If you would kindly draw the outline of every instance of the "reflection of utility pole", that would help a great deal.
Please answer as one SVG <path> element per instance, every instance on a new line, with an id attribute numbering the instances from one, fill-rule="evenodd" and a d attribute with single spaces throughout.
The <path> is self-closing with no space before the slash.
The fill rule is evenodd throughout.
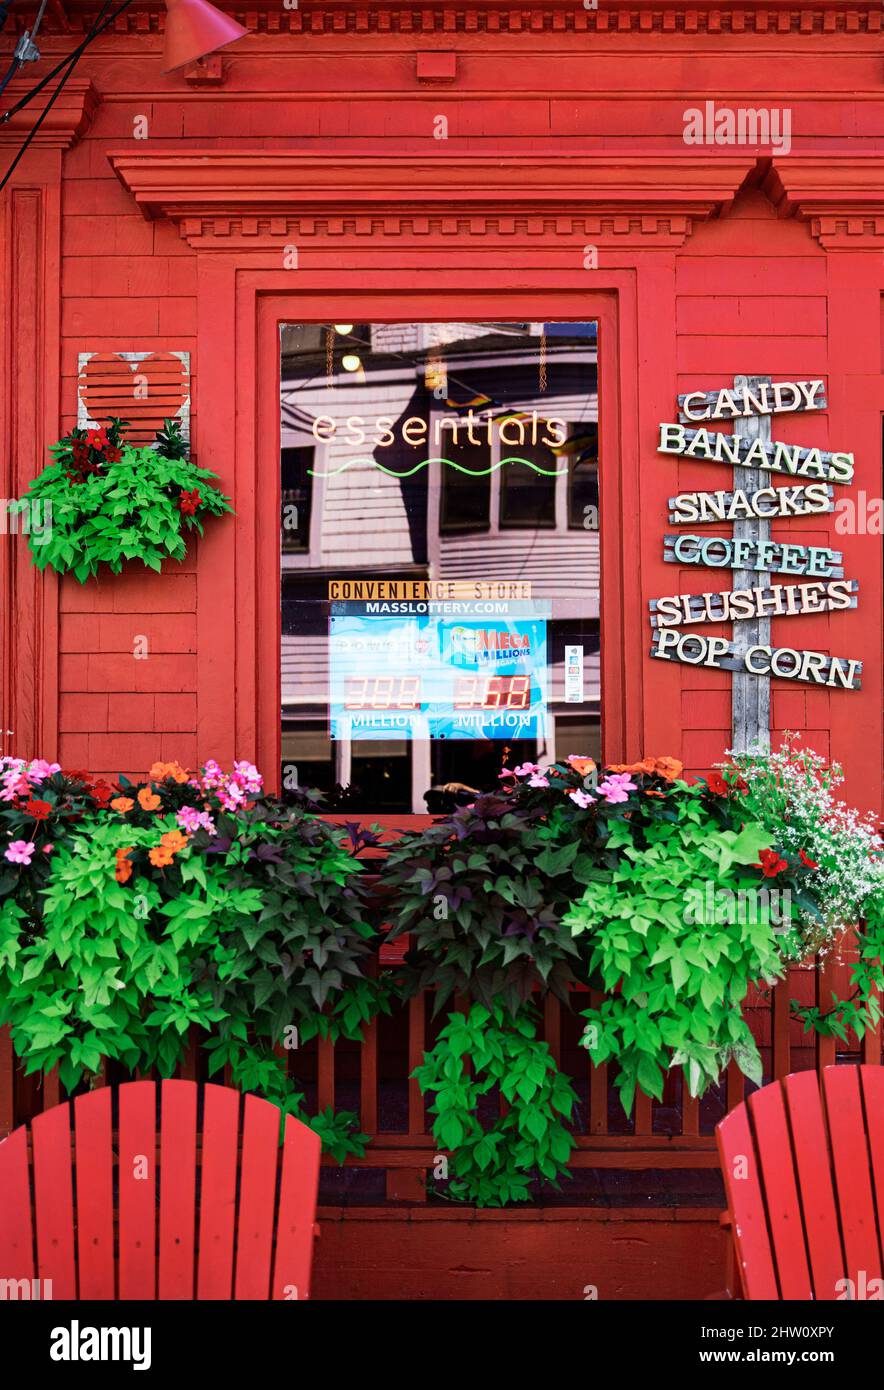
<path id="1" fill-rule="evenodd" d="M 344 788 L 350 785 L 352 774 L 352 741 L 348 739 L 340 739 L 334 742 L 335 772 L 335 782 Z"/>
<path id="2" fill-rule="evenodd" d="M 432 784 L 431 743 L 428 737 L 421 739 L 412 739 L 409 744 L 411 755 L 411 810 L 413 814 L 426 813 L 427 805 L 424 795 Z"/>

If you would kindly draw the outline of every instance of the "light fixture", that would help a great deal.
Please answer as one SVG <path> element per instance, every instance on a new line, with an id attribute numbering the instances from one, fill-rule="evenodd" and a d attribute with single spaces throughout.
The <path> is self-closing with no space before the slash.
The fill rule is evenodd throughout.
<path id="1" fill-rule="evenodd" d="M 206 0 L 165 0 L 167 14 L 165 28 L 162 73 L 167 73 L 188 65 L 245 36 L 249 31 Z"/>
<path id="2" fill-rule="evenodd" d="M 343 335 L 348 335 L 352 333 L 353 329 L 353 324 L 335 324 L 334 327 L 336 333 Z"/>
<path id="3" fill-rule="evenodd" d="M 342 357 L 341 364 L 344 370 L 351 373 L 359 371 L 362 365 L 360 356 L 354 354 L 347 354 Z"/>

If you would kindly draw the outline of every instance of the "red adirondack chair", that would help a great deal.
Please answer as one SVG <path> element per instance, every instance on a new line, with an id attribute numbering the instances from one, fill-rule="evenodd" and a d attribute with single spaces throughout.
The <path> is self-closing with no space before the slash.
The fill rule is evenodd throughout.
<path id="1" fill-rule="evenodd" d="M 0 1146 L 0 1279 L 52 1281 L 53 1299 L 267 1300 L 308 1299 L 320 1161 L 320 1138 L 307 1126 L 288 1116 L 280 1145 L 280 1110 L 263 1100 L 225 1087 L 173 1080 L 136 1082 L 96 1090 L 44 1112 L 26 1126 L 14 1130 Z"/>
<path id="2" fill-rule="evenodd" d="M 883 1290 L 880 1236 L 884 1211 L 884 1067 L 845 1065 L 825 1068 L 821 1085 L 815 1070 L 794 1074 L 761 1089 L 727 1115 L 716 1128 L 728 1204 L 728 1212 L 744 1296 L 749 1299 L 828 1300 L 879 1298 Z"/>

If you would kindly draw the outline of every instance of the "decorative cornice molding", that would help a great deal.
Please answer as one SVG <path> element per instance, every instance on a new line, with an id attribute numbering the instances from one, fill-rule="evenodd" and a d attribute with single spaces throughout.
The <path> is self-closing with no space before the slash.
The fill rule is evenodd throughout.
<path id="1" fill-rule="evenodd" d="M 34 138 L 33 146 L 65 149 L 70 148 L 88 128 L 100 99 L 99 95 L 89 79 L 73 77 L 65 85 Z M 0 125 L 0 147 L 19 146 L 45 104 L 45 96 L 35 100 L 6 122 Z M 34 81 L 12 81 L 4 93 L 2 110 L 12 109 L 18 101 L 32 89 Z"/>
<path id="2" fill-rule="evenodd" d="M 868 154 L 830 158 L 793 155 L 774 162 L 761 186 L 782 216 L 796 216 L 809 222 L 811 232 L 826 250 L 884 249 L 884 155 Z"/>
<path id="3" fill-rule="evenodd" d="M 146 217 L 172 219 L 189 244 L 205 248 L 258 250 L 306 238 L 359 243 L 371 238 L 381 243 L 403 236 L 426 242 L 455 238 L 532 243 L 557 238 L 620 246 L 666 248 L 681 246 L 698 222 L 724 214 L 743 186 L 758 182 L 782 217 L 799 217 L 826 249 L 880 249 L 884 235 L 884 154 L 792 155 L 759 163 L 752 154 L 611 155 L 374 154 L 368 155 L 213 149 L 176 151 L 131 149 L 108 154 L 113 169 Z"/>
<path id="4" fill-rule="evenodd" d="M 724 212 L 755 167 L 754 156 L 524 155 L 325 155 L 259 150 L 175 152 L 129 150 L 108 154 L 115 172 L 148 218 L 166 217 L 178 223 L 183 236 L 194 245 L 215 242 L 255 247 L 298 236 L 355 237 L 477 237 L 542 239 L 579 236 L 622 244 L 680 246 L 695 222 Z"/>
<path id="5" fill-rule="evenodd" d="M 448 0 L 314 0 L 301 0 L 297 9 L 286 10 L 275 0 L 261 0 L 245 5 L 239 0 L 222 0 L 220 6 L 256 33 L 290 33 L 332 37 L 353 34 L 450 35 L 454 34 L 631 33 L 735 35 L 881 33 L 883 25 L 880 0 L 777 0 L 688 0 L 684 3 L 662 0 L 598 0 L 596 9 L 586 9 L 576 0 L 532 0 L 532 4 L 501 0 L 456 4 Z M 162 4 L 140 5 L 115 21 L 116 32 L 158 33 L 163 31 L 165 13 Z M 96 15 L 99 7 L 91 0 L 81 4 L 68 0 L 69 32 L 80 33 Z M 17 16 L 20 28 L 27 16 Z"/>

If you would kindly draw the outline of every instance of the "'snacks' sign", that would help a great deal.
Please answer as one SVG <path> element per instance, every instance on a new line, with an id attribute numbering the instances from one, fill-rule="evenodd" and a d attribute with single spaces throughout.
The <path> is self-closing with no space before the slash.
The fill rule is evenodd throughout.
<path id="1" fill-rule="evenodd" d="M 844 579 L 841 554 L 826 547 L 804 546 L 756 536 L 710 537 L 682 532 L 664 537 L 664 560 L 670 563 L 800 576 L 812 582 L 743 587 L 694 595 L 666 595 L 649 601 L 653 636 L 651 654 L 654 658 L 847 689 L 859 689 L 862 662 L 814 651 L 756 643 L 741 651 L 725 638 L 682 632 L 681 628 L 705 623 L 746 621 L 763 617 L 789 617 L 854 608 L 857 604 L 858 583 Z M 798 478 L 800 482 L 778 486 L 770 475 L 763 486 L 684 492 L 669 499 L 669 523 L 705 524 L 833 513 L 835 484 L 849 484 L 854 479 L 854 454 L 686 427 L 689 422 L 741 420 L 748 417 L 826 409 L 823 380 L 750 385 L 678 396 L 680 423 L 660 423 L 658 452 Z"/>

